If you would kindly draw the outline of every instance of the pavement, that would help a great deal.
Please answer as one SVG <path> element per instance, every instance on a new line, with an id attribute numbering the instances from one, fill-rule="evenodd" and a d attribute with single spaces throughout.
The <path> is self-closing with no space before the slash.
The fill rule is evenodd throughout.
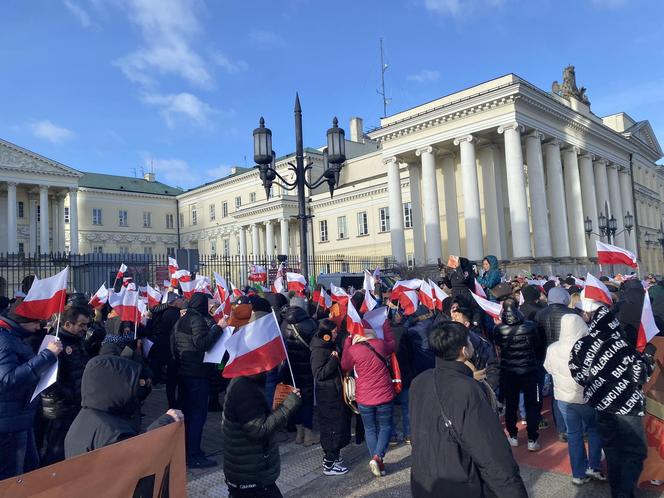
<path id="1" fill-rule="evenodd" d="M 281 463 L 281 474 L 277 484 L 285 497 L 321 498 L 342 496 L 346 498 L 393 497 L 410 497 L 410 446 L 403 444 L 391 447 L 385 458 L 387 475 L 376 479 L 369 471 L 368 465 L 369 457 L 366 446 L 352 443 L 341 452 L 350 470 L 345 476 L 323 476 L 322 471 L 322 450 L 319 444 L 308 447 L 294 444 L 294 435 L 283 432 L 282 436 L 289 439 L 280 445 Z M 218 466 L 210 469 L 188 470 L 188 497 L 193 498 L 223 498 L 228 496 L 222 468 L 223 450 L 221 438 L 221 413 L 210 412 L 205 426 L 202 447 L 207 456 L 219 462 Z M 530 497 L 555 498 L 611 498 L 608 483 L 591 482 L 580 487 L 573 485 L 569 475 L 535 468 L 531 466 L 521 464 L 521 473 Z M 143 407 L 144 425 L 148 425 L 168 408 L 163 389 L 155 389 Z M 647 486 L 638 494 L 640 498 L 664 498 L 664 486 L 657 487 Z"/>

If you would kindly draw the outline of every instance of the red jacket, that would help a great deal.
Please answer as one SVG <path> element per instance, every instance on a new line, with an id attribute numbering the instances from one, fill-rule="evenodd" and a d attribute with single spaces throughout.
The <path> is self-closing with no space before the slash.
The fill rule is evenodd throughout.
<path id="1" fill-rule="evenodd" d="M 344 372 L 355 371 L 356 379 L 356 400 L 358 404 L 376 406 L 390 402 L 394 399 L 395 394 L 390 374 L 384 362 L 379 359 L 370 348 L 360 342 L 352 345 L 352 336 L 348 336 L 344 344 L 341 367 Z M 378 339 L 367 340 L 379 354 L 387 358 L 394 352 L 395 343 L 390 326 L 386 323 L 384 327 L 384 340 Z"/>

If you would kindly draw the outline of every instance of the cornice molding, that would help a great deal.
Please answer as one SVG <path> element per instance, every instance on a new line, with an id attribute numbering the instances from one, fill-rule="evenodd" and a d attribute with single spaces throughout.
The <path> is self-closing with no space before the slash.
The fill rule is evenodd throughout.
<path id="1" fill-rule="evenodd" d="M 91 242 L 105 242 L 128 243 L 137 243 L 152 244 L 156 243 L 173 244 L 177 244 L 177 235 L 169 234 L 151 234 L 127 232 L 106 232 L 82 230 L 79 229 L 79 239 Z"/>
<path id="2" fill-rule="evenodd" d="M 175 206 L 176 200 L 176 196 L 169 195 L 155 194 L 116 190 L 111 190 L 86 187 L 79 187 L 76 189 L 70 189 L 70 192 L 89 193 L 97 195 L 100 194 L 104 196 L 119 198 L 127 197 L 138 198 L 142 198 L 165 201 L 171 201 Z"/>

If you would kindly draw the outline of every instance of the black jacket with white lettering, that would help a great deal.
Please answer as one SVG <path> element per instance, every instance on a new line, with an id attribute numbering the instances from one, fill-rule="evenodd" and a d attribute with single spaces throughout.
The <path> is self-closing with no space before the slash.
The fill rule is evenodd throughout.
<path id="1" fill-rule="evenodd" d="M 572 350 L 569 365 L 573 379 L 584 388 L 584 401 L 599 411 L 604 411 L 612 414 L 644 416 L 644 396 L 642 388 L 652 371 L 651 363 L 623 338 L 619 322 L 608 308 L 602 306 L 596 312 L 589 326 L 589 334 L 575 343 Z"/>

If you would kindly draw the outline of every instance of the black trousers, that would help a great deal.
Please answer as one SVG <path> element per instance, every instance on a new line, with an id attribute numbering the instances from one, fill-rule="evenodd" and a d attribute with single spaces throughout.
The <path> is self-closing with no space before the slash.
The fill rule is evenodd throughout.
<path id="1" fill-rule="evenodd" d="M 269 486 L 248 488 L 242 489 L 227 482 L 229 493 L 229 498 L 282 498 L 282 495 L 275 482 Z"/>
<path id="2" fill-rule="evenodd" d="M 69 415 L 65 415 L 55 419 L 44 419 L 44 425 L 43 444 L 41 448 L 41 454 L 40 463 L 42 467 L 50 465 L 61 461 L 65 459 L 64 444 L 65 437 L 76 415 Z"/>
<path id="3" fill-rule="evenodd" d="M 643 463 L 647 455 L 647 449 L 643 418 L 638 416 L 617 415 L 599 411 L 598 416 L 598 429 L 606 457 L 608 469 L 608 477 L 611 488 L 611 498 L 629 498 L 634 497 L 638 480 L 643 468 Z"/>
<path id="4" fill-rule="evenodd" d="M 517 423 L 517 414 L 519 402 L 519 394 L 523 391 L 527 426 L 528 439 L 535 442 L 538 438 L 538 427 L 540 419 L 540 392 L 537 372 L 533 372 L 529 374 L 519 375 L 507 372 L 501 372 L 501 390 L 503 391 L 505 400 L 505 425 L 507 430 L 511 437 L 516 437 L 518 432 Z"/>

